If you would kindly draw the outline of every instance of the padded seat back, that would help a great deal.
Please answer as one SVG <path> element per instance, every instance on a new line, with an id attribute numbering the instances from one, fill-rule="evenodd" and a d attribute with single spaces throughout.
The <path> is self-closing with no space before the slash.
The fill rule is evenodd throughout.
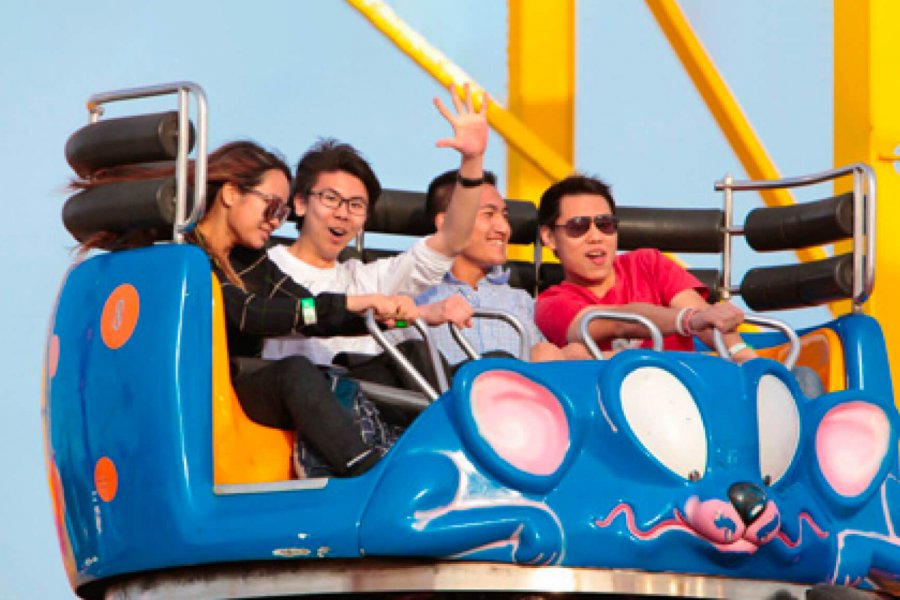
<path id="1" fill-rule="evenodd" d="M 719 253 L 722 248 L 723 211 L 719 210 L 701 209 L 664 209 L 637 207 L 621 207 L 619 245 L 623 251 L 645 247 L 654 247 L 663 251 L 709 253 Z M 434 224 L 425 215 L 425 193 L 386 189 L 379 198 L 367 220 L 365 233 L 411 236 L 421 236 L 435 233 Z M 512 260 L 506 266 L 511 270 L 510 285 L 534 294 L 562 281 L 562 270 L 558 263 L 540 263 L 536 266 L 528 261 Z M 506 200 L 511 228 L 509 243 L 540 246 L 537 208 L 532 202 L 523 200 Z M 691 269 L 692 273 L 710 289 L 710 301 L 717 301 L 719 297 L 719 271 L 715 269 Z M 396 250 L 374 249 L 366 246 L 363 234 L 363 252 L 347 252 L 346 257 L 361 257 L 366 263 L 394 254 Z M 541 253 L 535 251 L 535 256 L 539 258 Z"/>
<path id="2" fill-rule="evenodd" d="M 833 392 L 846 389 L 846 369 L 843 345 L 837 333 L 832 329 L 824 327 L 808 332 L 800 337 L 801 345 L 801 351 L 796 365 L 807 367 L 815 371 L 824 385 L 826 392 Z M 756 351 L 759 356 L 783 362 L 789 351 L 789 345 L 786 343 L 766 348 L 757 348 Z"/>
<path id="3" fill-rule="evenodd" d="M 229 484 L 264 483 L 287 480 L 292 477 L 292 454 L 294 438 L 293 432 L 268 427 L 255 423 L 246 416 L 232 387 L 222 295 L 217 277 L 213 273 L 212 298 L 212 387 L 214 484 Z"/>

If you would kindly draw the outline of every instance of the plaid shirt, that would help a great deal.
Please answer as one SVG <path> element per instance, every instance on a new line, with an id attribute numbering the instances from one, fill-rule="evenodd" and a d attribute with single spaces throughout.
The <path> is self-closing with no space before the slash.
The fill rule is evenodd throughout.
<path id="1" fill-rule="evenodd" d="M 459 293 L 476 310 L 480 308 L 503 310 L 518 318 L 522 323 L 529 337 L 528 346 L 544 340 L 534 322 L 534 299 L 523 290 L 515 289 L 508 285 L 509 271 L 499 266 L 491 270 L 478 282 L 477 289 L 461 281 L 448 272 L 441 283 L 431 288 L 418 297 L 416 301 L 419 305 L 430 304 L 441 300 Z M 463 330 L 464 336 L 480 354 L 491 351 L 504 351 L 518 357 L 520 345 L 519 336 L 514 328 L 501 320 L 476 318 L 472 328 Z M 464 361 L 467 357 L 452 336 L 447 325 L 431 328 L 431 332 L 439 348 L 452 366 Z"/>

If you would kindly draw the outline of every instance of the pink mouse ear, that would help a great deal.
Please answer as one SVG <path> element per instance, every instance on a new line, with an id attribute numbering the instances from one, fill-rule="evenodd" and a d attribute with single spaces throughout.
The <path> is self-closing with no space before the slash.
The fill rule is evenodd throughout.
<path id="1" fill-rule="evenodd" d="M 816 435 L 816 453 L 822 473 L 829 484 L 838 494 L 847 497 L 855 497 L 865 491 L 880 469 L 889 447 L 890 433 L 890 422 L 882 409 L 872 404 L 860 401 L 854 401 L 834 407 L 826 413 L 819 425 Z"/>
<path id="2" fill-rule="evenodd" d="M 513 371 L 497 370 L 486 372 L 478 376 L 472 384 L 471 401 L 474 419 L 480 434 L 500 457 L 516 468 L 529 474 L 544 476 L 554 473 L 562 464 L 569 446 L 569 428 L 564 409 L 557 398 L 545 387 Z"/>

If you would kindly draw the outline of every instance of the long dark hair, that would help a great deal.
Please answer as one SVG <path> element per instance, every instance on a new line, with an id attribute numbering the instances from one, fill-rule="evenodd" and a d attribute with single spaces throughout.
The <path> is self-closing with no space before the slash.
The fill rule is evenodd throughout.
<path id="1" fill-rule="evenodd" d="M 245 139 L 225 144 L 208 155 L 207 168 L 207 203 L 218 201 L 220 189 L 228 182 L 243 190 L 251 189 L 260 184 L 266 172 L 278 169 L 290 182 L 291 176 L 290 168 L 279 154 L 266 150 L 254 142 Z M 174 172 L 174 165 L 153 166 L 127 165 L 98 170 L 87 178 L 73 181 L 69 187 L 73 189 L 88 189 L 111 183 L 171 176 Z M 138 247 L 151 244 L 157 237 L 157 232 L 144 229 L 122 233 L 114 232 L 99 232 L 83 242 L 79 248 L 83 252 L 95 248 L 113 250 Z M 227 256 L 219 256 L 205 244 L 201 236 L 195 231 L 188 235 L 188 239 L 203 248 L 231 281 L 243 289 L 243 284 L 231 266 Z M 189 165 L 189 179 L 193 178 L 195 166 L 192 160 Z"/>

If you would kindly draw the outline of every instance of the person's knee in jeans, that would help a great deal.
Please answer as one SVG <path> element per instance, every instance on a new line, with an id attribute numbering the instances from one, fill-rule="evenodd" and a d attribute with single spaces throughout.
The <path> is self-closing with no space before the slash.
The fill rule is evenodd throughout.
<path id="1" fill-rule="evenodd" d="M 801 390 L 808 398 L 815 398 L 825 393 L 826 391 L 824 384 L 818 374 L 814 369 L 800 365 L 796 365 L 791 371 L 796 379 Z"/>
<path id="2" fill-rule="evenodd" d="M 325 376 L 307 358 L 300 356 L 292 356 L 279 361 L 279 388 L 298 435 L 321 455 L 329 465 L 333 467 L 338 475 L 352 475 L 359 474 L 376 463 L 378 456 L 364 441 L 358 426 L 354 421 L 351 413 L 343 407 L 333 393 Z"/>

